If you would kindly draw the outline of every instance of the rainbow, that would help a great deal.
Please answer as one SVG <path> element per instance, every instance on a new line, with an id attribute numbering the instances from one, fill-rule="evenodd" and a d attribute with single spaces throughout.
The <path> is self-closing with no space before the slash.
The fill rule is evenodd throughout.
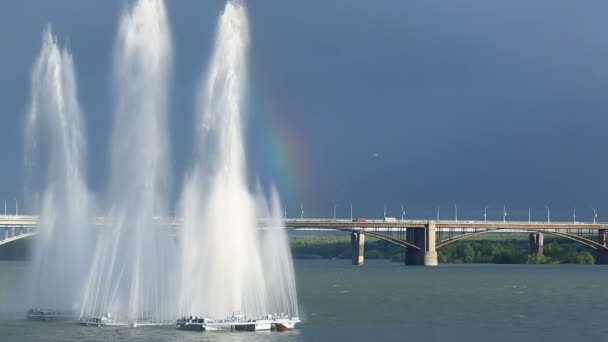
<path id="1" fill-rule="evenodd" d="M 310 164 L 308 160 L 304 142 L 302 141 L 301 134 L 294 128 L 290 128 L 286 121 L 290 114 L 288 106 L 282 103 L 268 91 L 268 79 L 271 75 L 259 72 L 254 59 L 250 56 L 248 68 L 248 101 L 251 113 L 257 117 L 249 122 L 253 123 L 250 129 L 254 136 L 252 140 L 256 141 L 258 150 L 254 157 L 260 159 L 265 171 L 263 176 L 275 184 L 280 194 L 283 205 L 288 207 L 288 215 L 293 216 L 299 213 L 300 202 L 306 203 L 306 183 L 308 179 Z"/>

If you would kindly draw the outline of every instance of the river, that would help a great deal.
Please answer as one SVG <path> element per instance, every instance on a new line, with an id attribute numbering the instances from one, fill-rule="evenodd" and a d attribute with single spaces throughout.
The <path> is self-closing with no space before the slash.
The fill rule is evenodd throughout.
<path id="1" fill-rule="evenodd" d="M 608 266 L 576 265 L 443 265 L 435 268 L 406 267 L 398 263 L 370 260 L 364 266 L 354 267 L 345 260 L 295 261 L 301 317 L 304 321 L 293 332 L 276 332 L 212 333 L 181 331 L 172 327 L 154 328 L 109 328 L 85 327 L 67 323 L 30 322 L 20 318 L 23 314 L 14 303 L 23 292 L 20 280 L 24 278 L 26 267 L 24 262 L 0 262 L 0 341 L 181 341 L 404 341 L 408 340 L 429 341 L 599 341 L 608 338 Z"/>

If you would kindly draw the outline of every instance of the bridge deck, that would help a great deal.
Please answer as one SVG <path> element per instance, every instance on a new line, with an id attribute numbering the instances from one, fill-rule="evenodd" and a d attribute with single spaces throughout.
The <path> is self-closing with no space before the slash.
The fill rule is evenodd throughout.
<path id="1" fill-rule="evenodd" d="M 460 221 L 448 220 L 399 220 L 391 222 L 386 222 L 382 220 L 367 220 L 364 222 L 356 222 L 349 220 L 317 219 L 295 219 L 289 218 L 284 220 L 285 227 L 290 229 L 313 228 L 327 229 L 378 228 L 424 228 L 430 222 L 434 222 L 436 228 L 491 229 L 536 230 L 553 230 L 586 229 L 593 230 L 608 229 L 608 222 L 568 222 L 516 221 L 484 221 L 464 220 Z M 0 227 L 36 227 L 38 223 L 38 216 L 0 216 Z M 154 218 L 160 225 L 181 226 L 181 219 L 171 217 L 169 218 Z M 111 220 L 101 217 L 93 219 L 95 225 L 107 225 L 111 224 Z M 271 220 L 258 220 L 258 226 L 265 227 L 271 225 Z"/>

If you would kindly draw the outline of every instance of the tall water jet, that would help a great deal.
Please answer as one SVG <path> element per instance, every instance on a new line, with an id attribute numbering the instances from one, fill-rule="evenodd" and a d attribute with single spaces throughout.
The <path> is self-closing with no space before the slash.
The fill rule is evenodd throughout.
<path id="1" fill-rule="evenodd" d="M 162 0 L 138 0 L 123 14 L 119 28 L 115 50 L 114 84 L 116 106 L 114 112 L 111 146 L 111 173 L 108 220 L 109 228 L 101 234 L 87 283 L 82 317 L 100 317 L 110 312 L 116 320 L 134 322 L 171 320 L 175 318 L 174 302 L 170 298 L 175 295 L 171 287 L 174 244 L 174 240 L 166 226 L 166 198 L 168 190 L 168 150 L 167 123 L 168 85 L 172 58 L 169 26 L 165 6 Z"/>
<path id="2" fill-rule="evenodd" d="M 40 171 L 46 169 L 46 176 L 39 182 L 43 186 L 40 206 L 40 221 L 33 249 L 33 259 L 30 265 L 30 277 L 29 281 L 31 306 L 62 311 L 76 311 L 80 293 L 87 271 L 91 255 L 90 251 L 92 247 L 90 214 L 91 210 L 91 199 L 84 180 L 84 165 L 85 143 L 82 112 L 77 99 L 77 89 L 72 55 L 65 49 L 60 49 L 50 26 L 44 31 L 41 51 L 33 67 L 31 78 L 31 106 L 27 116 L 26 129 L 26 163 L 34 175 Z"/>
<path id="3" fill-rule="evenodd" d="M 216 318 L 222 318 L 237 313 L 249 317 L 281 312 L 297 317 L 297 308 L 292 261 L 289 254 L 284 229 L 274 229 L 272 243 L 277 245 L 263 244 L 256 222 L 259 214 L 256 210 L 255 198 L 248 189 L 246 178 L 246 168 L 243 132 L 244 118 L 243 104 L 246 90 L 246 61 L 249 42 L 249 28 L 246 11 L 242 5 L 228 1 L 219 21 L 216 42 L 206 75 L 200 87 L 195 140 L 195 160 L 194 165 L 185 183 L 182 198 L 183 227 L 180 238 L 182 272 L 179 310 L 181 315 L 199 315 Z M 268 294 L 283 291 L 273 286 L 285 286 L 293 296 L 282 296 L 270 301 Z M 268 272 L 266 263 L 272 258 L 284 258 L 281 262 L 272 265 L 272 271 L 280 274 Z M 286 281 L 276 281 L 274 277 L 282 277 L 288 273 Z M 282 227 L 279 219 L 274 226 Z"/>

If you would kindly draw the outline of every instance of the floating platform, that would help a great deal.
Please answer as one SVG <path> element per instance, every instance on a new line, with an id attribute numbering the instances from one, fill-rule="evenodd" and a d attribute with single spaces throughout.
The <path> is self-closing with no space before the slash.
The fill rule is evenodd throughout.
<path id="1" fill-rule="evenodd" d="M 184 317 L 177 320 L 177 324 L 178 328 L 184 330 L 207 331 L 267 331 L 271 330 L 282 331 L 293 329 L 296 323 L 300 322 L 299 318 L 295 317 L 291 317 L 284 315 L 267 315 L 254 319 L 250 319 L 240 316 L 235 316 L 224 319 L 218 320 L 203 317 L 193 316 Z"/>
<path id="2" fill-rule="evenodd" d="M 77 320 L 77 324 L 88 326 L 95 326 L 102 327 L 106 326 L 125 327 L 138 327 L 161 326 L 166 326 L 175 324 L 171 321 L 161 321 L 149 320 L 145 319 L 134 321 L 122 320 L 118 320 L 112 319 L 111 314 L 107 314 L 101 317 L 82 317 Z"/>
<path id="3" fill-rule="evenodd" d="M 76 317 L 72 312 L 65 312 L 48 309 L 41 309 L 35 308 L 27 311 L 26 317 L 28 320 L 43 321 L 67 321 L 72 320 Z"/>

